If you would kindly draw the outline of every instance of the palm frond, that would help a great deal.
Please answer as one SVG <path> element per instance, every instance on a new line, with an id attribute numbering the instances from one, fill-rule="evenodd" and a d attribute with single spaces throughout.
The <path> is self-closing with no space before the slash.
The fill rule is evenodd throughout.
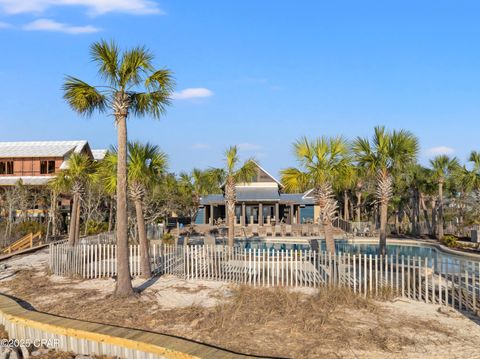
<path id="1" fill-rule="evenodd" d="M 107 98 L 94 87 L 76 78 L 67 75 L 63 86 L 64 98 L 73 110 L 83 115 L 91 116 L 94 111 L 104 112 L 106 108 Z"/>
<path id="2" fill-rule="evenodd" d="M 312 187 L 309 174 L 300 170 L 296 168 L 291 167 L 285 169 L 281 171 L 281 176 L 280 180 L 285 189 L 286 192 L 294 193 L 295 192 L 304 192 Z"/>
<path id="3" fill-rule="evenodd" d="M 122 56 L 119 68 L 119 83 L 122 88 L 125 89 L 130 86 L 135 86 L 140 84 L 148 71 L 152 71 L 153 67 L 151 63 L 153 56 L 151 52 L 146 47 L 136 47 L 132 49 L 125 51 Z"/>
<path id="4" fill-rule="evenodd" d="M 250 159 L 246 161 L 245 162 L 233 175 L 234 178 L 237 183 L 248 183 L 252 181 L 255 177 L 257 174 L 258 167 L 257 163 L 254 159 Z"/>
<path id="5" fill-rule="evenodd" d="M 101 77 L 108 81 L 112 85 L 117 85 L 119 80 L 118 75 L 118 69 L 119 65 L 118 61 L 119 53 L 119 49 L 117 45 L 114 41 L 108 42 L 104 40 L 99 40 L 101 41 L 95 42 L 91 45 L 90 54 L 93 62 L 95 62 L 98 66 L 98 71 Z"/>
<path id="6" fill-rule="evenodd" d="M 155 118 L 159 118 L 166 112 L 166 108 L 171 102 L 170 100 L 171 92 L 167 91 L 157 91 L 155 92 L 129 93 L 130 101 L 130 111 L 135 115 L 140 117 L 144 116 L 149 115 Z"/>

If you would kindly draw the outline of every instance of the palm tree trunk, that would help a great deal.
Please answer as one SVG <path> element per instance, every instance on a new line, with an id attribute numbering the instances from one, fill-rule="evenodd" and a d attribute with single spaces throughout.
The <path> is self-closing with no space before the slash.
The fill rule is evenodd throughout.
<path id="1" fill-rule="evenodd" d="M 236 197 L 235 188 L 235 182 L 233 178 L 229 177 L 226 182 L 225 191 L 226 191 L 225 195 L 226 201 L 226 213 L 228 229 L 228 246 L 233 248 L 234 244 L 234 240 L 235 208 Z"/>
<path id="2" fill-rule="evenodd" d="M 344 190 L 344 219 L 345 221 L 349 221 L 349 204 L 348 191 Z"/>
<path id="3" fill-rule="evenodd" d="M 226 209 L 227 213 L 228 231 L 228 246 L 233 248 L 234 244 L 234 238 L 235 232 L 234 234 L 235 218 L 235 213 L 234 209 L 235 207 L 235 203 L 234 201 L 232 205 L 232 201 L 228 201 Z"/>
<path id="4" fill-rule="evenodd" d="M 444 236 L 443 221 L 443 181 L 439 181 L 438 186 L 439 203 L 438 214 L 438 221 L 437 225 L 438 229 L 437 230 L 437 239 L 441 240 Z"/>
<path id="5" fill-rule="evenodd" d="M 387 200 L 385 200 L 381 202 L 380 207 L 380 233 L 379 246 L 380 254 L 384 255 L 387 253 L 386 248 L 386 230 L 388 215 L 388 204 Z"/>
<path id="6" fill-rule="evenodd" d="M 140 263 L 141 273 L 143 278 L 150 278 L 152 275 L 150 263 L 149 249 L 149 245 L 146 232 L 145 221 L 143 215 L 143 208 L 141 199 L 135 199 L 135 206 L 137 222 L 138 232 L 140 247 Z"/>
<path id="7" fill-rule="evenodd" d="M 133 294 L 133 290 L 131 282 L 129 263 L 128 244 L 128 224 L 127 201 L 127 138 L 126 113 L 120 115 L 116 115 L 117 131 L 118 158 L 117 171 L 117 189 L 116 224 L 117 246 L 117 280 L 116 284 L 115 295 L 121 297 L 129 296 Z"/>
<path id="8" fill-rule="evenodd" d="M 330 221 L 323 221 L 323 225 L 325 236 L 326 248 L 327 252 L 334 253 L 335 253 L 335 243 L 333 235 L 332 224 Z"/>
<path id="9" fill-rule="evenodd" d="M 81 209 L 80 200 L 80 196 L 78 196 L 77 201 L 77 211 L 76 215 L 75 234 L 75 242 L 73 243 L 77 244 L 79 243 L 80 229 L 80 221 Z"/>
<path id="10" fill-rule="evenodd" d="M 77 213 L 78 207 L 77 205 L 78 199 L 76 194 L 74 194 L 73 197 L 72 209 L 70 217 L 69 235 L 69 239 L 68 241 L 69 245 L 73 246 L 75 243 L 76 233 Z"/>
<path id="11" fill-rule="evenodd" d="M 430 205 L 431 205 L 431 229 L 432 231 L 431 236 L 436 236 L 437 228 L 437 220 L 436 201 L 432 198 Z"/>
<path id="12" fill-rule="evenodd" d="M 109 203 L 109 211 L 108 228 L 108 232 L 110 232 L 112 231 L 113 221 L 113 200 L 114 199 L 110 198 Z"/>
<path id="13" fill-rule="evenodd" d="M 356 215 L 356 220 L 357 222 L 361 222 L 361 192 L 357 192 L 357 198 Z"/>

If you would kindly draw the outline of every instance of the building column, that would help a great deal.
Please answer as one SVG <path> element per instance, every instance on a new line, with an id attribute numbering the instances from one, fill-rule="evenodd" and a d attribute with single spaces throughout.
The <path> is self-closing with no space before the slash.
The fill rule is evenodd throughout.
<path id="1" fill-rule="evenodd" d="M 209 224 L 212 225 L 214 224 L 214 206 L 212 205 L 210 205 L 210 215 Z"/>
<path id="2" fill-rule="evenodd" d="M 263 226 L 263 204 L 261 203 L 259 203 L 259 217 L 258 222 L 259 226 Z"/>
<path id="3" fill-rule="evenodd" d="M 241 225 L 244 226 L 246 225 L 246 210 L 245 203 L 242 203 L 241 216 L 242 217 L 241 220 Z"/>
<path id="4" fill-rule="evenodd" d="M 290 204 L 290 210 L 289 221 L 290 223 L 288 224 L 294 224 L 294 205 L 292 204 Z"/>
<path id="5" fill-rule="evenodd" d="M 280 223 L 279 213 L 280 214 L 279 208 L 279 204 L 278 201 L 275 205 L 275 223 L 276 225 Z"/>

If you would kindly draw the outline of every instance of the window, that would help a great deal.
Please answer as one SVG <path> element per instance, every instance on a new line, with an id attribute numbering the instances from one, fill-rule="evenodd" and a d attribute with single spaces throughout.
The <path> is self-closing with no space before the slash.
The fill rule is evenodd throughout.
<path id="1" fill-rule="evenodd" d="M 15 173 L 14 172 L 14 165 L 13 161 L 1 161 L 0 164 L 0 175 L 11 174 Z"/>
<path id="2" fill-rule="evenodd" d="M 43 174 L 50 174 L 55 172 L 55 161 L 53 160 L 49 161 L 45 160 L 41 160 L 43 161 L 40 161 L 40 173 Z"/>
<path id="3" fill-rule="evenodd" d="M 40 161 L 40 174 L 44 175 L 52 173 L 55 173 L 55 161 Z"/>

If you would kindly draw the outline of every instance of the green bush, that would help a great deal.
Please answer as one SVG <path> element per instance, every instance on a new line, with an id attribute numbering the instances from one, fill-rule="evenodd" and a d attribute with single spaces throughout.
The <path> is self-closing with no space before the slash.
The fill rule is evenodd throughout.
<path id="1" fill-rule="evenodd" d="M 164 233 L 162 237 L 162 242 L 169 245 L 174 244 L 175 240 L 174 236 L 170 233 Z"/>
<path id="2" fill-rule="evenodd" d="M 13 228 L 12 229 L 12 233 L 13 237 L 22 237 L 30 233 L 36 233 L 40 231 L 42 234 L 46 233 L 46 227 L 44 224 L 34 221 L 26 221 L 20 223 L 14 224 Z"/>
<path id="3" fill-rule="evenodd" d="M 447 235 L 442 238 L 441 242 L 448 247 L 458 247 L 459 245 L 457 237 L 451 235 Z"/>
<path id="4" fill-rule="evenodd" d="M 93 235 L 105 232 L 108 230 L 108 223 L 100 221 L 97 221 L 91 220 L 86 223 L 87 229 L 87 235 Z"/>

